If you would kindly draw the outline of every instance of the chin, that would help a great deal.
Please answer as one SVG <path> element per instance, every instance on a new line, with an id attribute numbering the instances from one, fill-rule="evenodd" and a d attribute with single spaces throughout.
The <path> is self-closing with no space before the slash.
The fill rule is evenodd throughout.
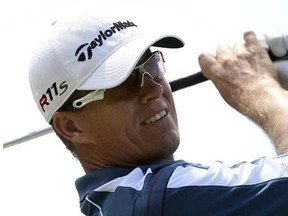
<path id="1" fill-rule="evenodd" d="M 180 142 L 180 140 L 178 136 L 176 137 L 167 137 L 163 143 L 161 151 L 165 156 L 165 157 L 172 156 L 172 158 L 174 153 L 175 153 L 179 146 Z"/>

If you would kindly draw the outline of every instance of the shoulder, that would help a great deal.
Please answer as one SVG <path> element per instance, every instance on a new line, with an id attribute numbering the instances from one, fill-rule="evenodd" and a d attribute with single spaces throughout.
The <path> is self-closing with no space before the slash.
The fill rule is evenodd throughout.
<path id="1" fill-rule="evenodd" d="M 247 161 L 236 164 L 232 166 L 228 166 L 224 164 L 220 161 L 216 161 L 215 163 L 210 166 L 204 166 L 197 164 L 185 164 L 185 166 L 177 166 L 170 178 L 168 185 L 168 187 L 202 186 L 208 185 L 223 186 L 250 185 L 268 181 L 284 177 L 288 177 L 288 154 L 276 157 L 275 157 L 276 158 L 263 157 L 251 162 Z"/>

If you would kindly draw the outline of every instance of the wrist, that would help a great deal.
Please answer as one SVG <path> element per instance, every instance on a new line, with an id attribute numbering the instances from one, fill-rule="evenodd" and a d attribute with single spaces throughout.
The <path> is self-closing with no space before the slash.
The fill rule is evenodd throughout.
<path id="1" fill-rule="evenodd" d="M 280 154 L 288 152 L 288 119 L 288 96 L 287 92 L 277 85 L 270 84 L 268 87 L 257 90 L 261 92 L 256 93 L 254 98 L 254 102 L 250 103 L 242 113 L 247 116 L 261 127 L 269 136 L 273 142 L 275 146 L 277 153 Z"/>

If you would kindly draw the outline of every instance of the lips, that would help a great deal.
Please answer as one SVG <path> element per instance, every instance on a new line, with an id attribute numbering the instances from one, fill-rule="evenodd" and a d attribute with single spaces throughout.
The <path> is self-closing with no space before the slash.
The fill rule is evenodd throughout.
<path id="1" fill-rule="evenodd" d="M 167 114 L 166 110 L 163 110 L 161 111 L 150 118 L 149 119 L 145 121 L 145 125 L 155 122 L 159 120 L 165 116 L 167 115 Z"/>

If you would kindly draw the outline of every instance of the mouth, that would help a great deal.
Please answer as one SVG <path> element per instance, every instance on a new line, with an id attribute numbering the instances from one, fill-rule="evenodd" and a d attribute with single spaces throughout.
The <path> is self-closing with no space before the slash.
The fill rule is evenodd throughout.
<path id="1" fill-rule="evenodd" d="M 167 114 L 166 110 L 163 110 L 161 111 L 145 121 L 144 125 L 150 124 L 155 122 L 161 119 L 167 115 Z"/>

